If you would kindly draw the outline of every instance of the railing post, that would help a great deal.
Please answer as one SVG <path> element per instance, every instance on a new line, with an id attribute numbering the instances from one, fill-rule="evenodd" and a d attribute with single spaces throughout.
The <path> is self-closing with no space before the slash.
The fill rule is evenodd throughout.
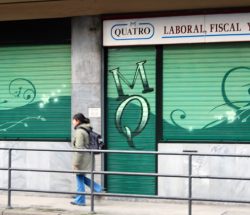
<path id="1" fill-rule="evenodd" d="M 8 203 L 7 207 L 8 209 L 12 208 L 11 205 L 11 175 L 12 159 L 12 149 L 8 149 Z"/>
<path id="2" fill-rule="evenodd" d="M 91 214 L 92 214 L 96 213 L 94 211 L 94 172 L 93 174 L 95 162 L 94 161 L 94 154 L 92 150 L 91 152 L 91 188 L 90 186 L 91 190 Z"/>
<path id="3" fill-rule="evenodd" d="M 188 192 L 188 215 L 192 215 L 192 154 L 191 154 L 189 155 L 188 156 L 189 159 L 188 164 L 189 165 L 188 172 L 189 180 L 188 187 L 189 185 Z"/>

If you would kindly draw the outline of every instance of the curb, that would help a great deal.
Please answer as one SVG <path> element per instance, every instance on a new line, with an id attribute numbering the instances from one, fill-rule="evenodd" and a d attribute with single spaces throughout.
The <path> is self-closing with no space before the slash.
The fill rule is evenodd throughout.
<path id="1" fill-rule="evenodd" d="M 17 208 L 13 209 L 0 209 L 0 215 L 80 215 L 89 214 L 87 213 L 81 213 L 73 211 L 71 212 L 67 211 L 63 211 L 50 209 L 44 209 L 24 208 L 20 208 L 16 209 Z"/>
<path id="2" fill-rule="evenodd" d="M 48 214 L 48 212 L 32 211 L 19 210 L 11 209 L 5 209 L 7 210 L 2 210 L 0 214 L 3 215 L 46 215 L 44 214 L 49 215 L 60 215 L 63 213 L 56 213 L 52 212 L 54 213 L 49 212 Z"/>

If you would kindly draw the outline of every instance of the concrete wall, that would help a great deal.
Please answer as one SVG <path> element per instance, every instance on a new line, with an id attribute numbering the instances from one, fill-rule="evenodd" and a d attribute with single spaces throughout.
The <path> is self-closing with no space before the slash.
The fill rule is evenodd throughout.
<path id="1" fill-rule="evenodd" d="M 193 157 L 193 175 L 228 177 L 250 177 L 250 164 L 249 166 L 250 159 L 244 158 L 202 157 Z M 244 181 L 237 181 L 223 180 L 225 181 L 204 179 L 201 180 L 197 179 L 193 179 L 193 198 L 200 198 L 228 199 L 235 200 L 249 200 L 250 192 L 249 186 L 250 182 Z M 234 154 L 243 155 L 250 154 L 250 145 L 246 144 L 202 144 L 204 143 L 196 144 L 159 144 L 159 151 L 164 152 L 181 153 L 185 150 L 196 150 L 200 153 L 217 154 Z M 159 195 L 175 197 L 188 197 L 188 180 L 184 179 L 168 178 L 160 178 L 158 184 L 158 188 Z M 170 174 L 188 175 L 188 158 L 183 156 L 182 157 L 176 156 L 165 156 L 159 156 L 158 165 L 159 173 Z"/>
<path id="2" fill-rule="evenodd" d="M 82 112 L 88 116 L 89 108 L 101 108 L 101 40 L 101 20 L 97 17 L 79 17 L 77 18 L 73 18 L 72 23 L 72 113 Z M 99 117 L 97 118 L 92 118 L 91 121 L 94 127 L 99 133 L 101 128 L 101 118 Z"/>
<path id="3" fill-rule="evenodd" d="M 82 112 L 85 116 L 89 117 L 89 111 L 92 109 L 101 109 L 101 79 L 102 59 L 101 55 L 102 51 L 101 41 L 102 43 L 101 28 L 101 21 L 99 17 L 77 17 L 72 19 L 72 114 L 79 112 Z M 97 117 L 90 117 L 91 123 L 95 131 L 101 133 L 101 116 Z M 96 155 L 96 170 L 100 170 L 101 166 L 101 160 L 100 155 Z M 100 182 L 100 177 L 96 176 L 98 182 Z"/>
<path id="4" fill-rule="evenodd" d="M 141 12 L 153 12 L 158 13 L 162 11 L 187 10 L 201 9 L 218 8 L 249 7 L 250 5 L 249 0 L 242 0 L 238 1 L 232 0 L 211 0 L 207 1 L 195 0 L 180 0 L 176 1 L 170 0 L 144 0 L 143 2 L 140 0 L 128 0 L 124 1 L 110 0 L 94 0 L 78 0 L 70 1 L 66 0 L 54 1 L 22 0 L 0 0 L 0 20 L 18 20 L 29 19 L 52 18 L 64 17 L 81 16 L 97 15 L 104 14 L 112 14 L 133 13 L 137 14 Z"/>
<path id="5" fill-rule="evenodd" d="M 43 173 L 27 172 L 21 172 L 13 172 L 12 176 L 12 184 L 13 188 L 28 189 L 49 190 L 66 191 L 70 191 L 74 190 L 74 176 L 71 174 Z M 60 170 L 66 169 L 71 171 L 71 153 L 45 152 L 34 152 L 16 151 L 12 151 L 12 168 L 26 168 Z M 70 143 L 54 142 L 23 142 L 19 141 L 11 142 L 4 142 L 0 142 L 0 147 L 28 148 L 43 149 L 41 148 L 52 149 L 71 149 Z M 0 167 L 7 167 L 8 163 L 8 151 L 0 151 Z M 8 181 L 7 175 L 7 171 L 0 171 L 0 187 L 7 187 Z"/>
<path id="6" fill-rule="evenodd" d="M 88 117 L 89 108 L 101 108 L 101 91 L 100 87 L 101 79 L 101 23 L 98 17 L 78 17 L 72 19 L 72 115 L 78 112 L 82 112 Z M 40 173 L 24 172 L 14 172 L 12 184 L 14 188 L 47 190 L 70 191 L 75 191 L 75 175 L 71 174 Z M 13 151 L 13 167 L 45 169 L 66 169 L 71 170 L 71 153 L 31 152 Z M 61 149 L 71 149 L 71 144 L 66 142 L 42 142 L 0 141 L 0 147 L 32 148 Z M 7 167 L 8 159 L 8 155 L 6 151 L 0 151 L 0 167 Z M 101 131 L 101 117 L 90 118 L 90 119 L 95 130 L 99 132 Z M 0 171 L 0 187 L 7 187 L 7 171 Z M 96 161 L 97 169 L 100 169 L 100 155 L 98 155 Z M 96 179 L 100 182 L 100 177 Z"/>

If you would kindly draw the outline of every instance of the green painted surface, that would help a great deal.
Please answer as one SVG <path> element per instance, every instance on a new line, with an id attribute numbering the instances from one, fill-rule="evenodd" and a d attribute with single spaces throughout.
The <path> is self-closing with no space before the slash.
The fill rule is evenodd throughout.
<path id="1" fill-rule="evenodd" d="M 250 141 L 250 61 L 250 43 L 227 43 L 223 44 L 196 44 L 167 46 L 164 48 L 163 97 L 163 118 L 164 140 L 197 140 L 220 141 Z"/>
<path id="2" fill-rule="evenodd" d="M 107 128 L 107 145 L 108 149 L 128 150 L 155 150 L 156 146 L 155 139 L 155 55 L 155 49 L 150 47 L 120 48 L 109 49 L 108 54 L 107 100 L 107 120 L 106 124 Z M 122 176 L 117 176 L 113 175 L 106 178 L 108 192 L 117 193 L 148 194 L 155 194 L 156 190 L 156 177 Z M 106 169 L 110 171 L 147 172 L 156 172 L 156 158 L 152 155 L 144 155 L 110 154 L 106 158 Z"/>
<path id="3" fill-rule="evenodd" d="M 71 69 L 71 54 L 70 45 L 43 45 L 39 46 L 22 46 L 0 47 L 0 88 L 1 92 L 0 101 L 0 139 L 16 138 L 21 139 L 63 139 L 61 140 L 70 139 L 71 123 L 71 77 L 70 73 Z"/>

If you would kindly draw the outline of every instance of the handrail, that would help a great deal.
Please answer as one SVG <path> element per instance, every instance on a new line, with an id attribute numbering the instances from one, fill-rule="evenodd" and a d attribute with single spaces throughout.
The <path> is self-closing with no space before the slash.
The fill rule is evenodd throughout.
<path id="1" fill-rule="evenodd" d="M 43 148 L 45 149 L 28 148 L 24 148 L 8 147 L 9 148 L 4 147 L 0 147 L 0 150 L 7 150 L 5 151 L 12 149 L 10 150 L 21 151 L 39 151 L 58 152 L 85 152 L 104 153 L 112 153 L 131 154 L 146 154 L 165 155 L 173 155 L 173 156 L 177 155 L 186 156 L 190 155 L 195 156 L 203 156 L 210 157 L 208 156 L 217 157 L 246 157 L 250 158 L 250 155 L 234 154 L 219 154 L 199 153 L 193 152 L 173 153 L 168 152 L 150 151 L 146 151 L 126 150 L 102 150 L 82 149 L 76 149 L 78 150 L 70 149 L 49 149 Z"/>
<path id="2" fill-rule="evenodd" d="M 7 150 L 24 151 L 39 151 L 58 152 L 85 152 L 104 153 L 112 153 L 131 154 L 146 154 L 165 155 L 171 155 L 176 156 L 174 155 L 189 156 L 189 155 L 196 156 L 203 156 L 210 157 L 208 156 L 217 157 L 246 157 L 250 158 L 250 155 L 234 154 L 219 154 L 199 153 L 193 152 L 173 153 L 168 152 L 150 151 L 146 151 L 126 150 L 102 150 L 82 149 L 76 149 L 78 150 L 70 149 L 49 149 L 43 148 L 45 149 L 27 148 L 5 147 L 0 147 L 0 150 Z"/>
<path id="3" fill-rule="evenodd" d="M 91 213 L 94 213 L 94 196 L 101 196 L 124 197 L 142 198 L 157 199 L 180 200 L 184 200 L 188 201 L 188 215 L 192 215 L 192 205 L 193 201 L 216 202 L 239 203 L 245 203 L 250 204 L 250 201 L 231 200 L 213 199 L 197 198 L 193 198 L 192 193 L 193 188 L 192 179 L 205 179 L 228 180 L 243 180 L 250 181 L 249 177 L 242 178 L 240 177 L 223 177 L 207 175 L 193 175 L 192 170 L 192 164 L 193 166 L 192 158 L 197 156 L 206 157 L 229 157 L 246 158 L 250 158 L 250 155 L 224 154 L 212 154 L 191 152 L 175 153 L 164 152 L 154 151 L 140 151 L 118 150 L 92 150 L 80 149 L 76 150 L 70 149 L 69 150 L 63 149 L 46 149 L 24 148 L 18 148 L 10 147 L 6 148 L 0 147 L 0 150 L 8 151 L 8 167 L 4 167 L 0 168 L 0 170 L 4 171 L 8 171 L 8 188 L 0 188 L 0 190 L 8 192 L 8 203 L 7 207 L 11 209 L 11 195 L 13 191 L 28 192 L 46 193 L 61 194 L 80 194 L 89 195 L 91 198 Z M 147 195 L 127 194 L 105 193 L 98 193 L 94 192 L 93 183 L 91 185 L 90 189 L 90 193 L 86 192 L 68 192 L 58 191 L 44 190 L 24 189 L 20 189 L 12 188 L 11 184 L 12 180 L 12 171 L 16 171 L 27 172 L 25 171 L 34 172 L 61 173 L 73 174 L 74 173 L 86 173 L 91 174 L 91 180 L 94 180 L 94 175 L 119 175 L 148 176 L 172 178 L 183 178 L 188 179 L 188 198 L 176 197 L 170 197 L 155 195 Z M 94 171 L 94 160 L 95 152 L 99 152 L 105 154 L 113 153 L 130 154 L 150 154 L 154 155 L 177 156 L 188 156 L 188 175 L 174 174 L 161 174 L 157 173 L 135 172 L 102 171 Z M 47 169 L 23 168 L 16 168 L 12 167 L 12 151 L 29 151 L 52 152 L 87 152 L 91 153 L 91 171 L 86 171 L 55 170 Z"/>

